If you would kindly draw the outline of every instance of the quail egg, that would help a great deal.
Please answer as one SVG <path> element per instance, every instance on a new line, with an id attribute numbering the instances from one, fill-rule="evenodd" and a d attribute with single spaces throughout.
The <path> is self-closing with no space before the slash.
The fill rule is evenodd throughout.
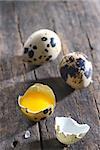
<path id="1" fill-rule="evenodd" d="M 61 76 L 65 81 L 65 82 L 73 88 L 76 89 L 80 89 L 88 86 L 92 81 L 92 74 L 93 70 L 92 68 L 92 64 L 88 59 L 88 58 L 85 54 L 78 52 L 72 52 L 74 53 L 70 53 L 63 58 L 60 64 L 60 70 Z"/>
<path id="2" fill-rule="evenodd" d="M 56 105 L 54 92 L 53 91 L 49 86 L 39 83 L 37 83 L 35 84 L 27 89 L 27 90 L 23 96 L 19 96 L 18 101 L 19 106 L 23 114 L 30 120 L 35 121 L 39 121 L 44 119 L 50 116 L 51 116 L 54 111 L 55 105 Z"/>
<path id="3" fill-rule="evenodd" d="M 32 62 L 35 65 L 41 65 L 46 62 L 56 59 L 59 54 L 61 50 L 61 43 L 60 39 L 56 33 L 50 30 L 46 29 L 41 29 L 31 34 L 27 40 L 24 45 L 24 60 L 28 62 Z"/>

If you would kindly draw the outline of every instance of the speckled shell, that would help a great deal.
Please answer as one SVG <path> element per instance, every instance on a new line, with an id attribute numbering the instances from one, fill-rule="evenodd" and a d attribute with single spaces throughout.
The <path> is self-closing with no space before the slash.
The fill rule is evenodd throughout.
<path id="1" fill-rule="evenodd" d="M 26 117 L 30 120 L 36 122 L 42 120 L 43 120 L 49 117 L 53 114 L 54 110 L 54 106 L 52 104 L 50 107 L 42 111 L 36 113 L 32 112 L 31 112 L 25 108 L 22 108 L 21 106 L 21 110 Z"/>
<path id="2" fill-rule="evenodd" d="M 92 82 L 92 65 L 90 61 L 88 61 L 88 59 L 86 55 L 82 53 L 76 52 L 72 52 L 74 53 L 70 53 L 63 58 L 60 64 L 60 72 L 62 77 L 66 82 L 69 85 L 73 88 L 76 89 L 78 89 L 86 87 Z"/>
<path id="3" fill-rule="evenodd" d="M 19 96 L 18 100 L 18 104 L 23 114 L 30 120 L 36 122 L 47 118 L 48 117 L 49 117 L 53 114 L 56 103 L 55 98 L 55 96 L 52 90 L 49 86 L 43 84 L 37 83 L 35 84 L 28 89 L 25 93 L 24 95 L 28 93 L 32 90 L 33 91 L 42 91 L 40 92 L 45 93 L 49 95 L 53 101 L 53 104 L 50 104 L 47 109 L 46 107 L 44 110 L 41 110 L 37 112 L 33 112 L 28 109 L 30 108 L 25 108 L 25 107 L 21 105 L 20 101 L 22 96 Z"/>
<path id="4" fill-rule="evenodd" d="M 31 62 L 35 65 L 40 65 L 46 62 L 56 59 L 56 58 L 59 54 L 61 50 L 61 42 L 57 34 L 54 32 L 50 30 L 46 29 L 42 29 L 40 30 L 39 30 L 33 33 L 28 39 L 25 43 L 24 48 L 24 60 L 27 61 Z"/>

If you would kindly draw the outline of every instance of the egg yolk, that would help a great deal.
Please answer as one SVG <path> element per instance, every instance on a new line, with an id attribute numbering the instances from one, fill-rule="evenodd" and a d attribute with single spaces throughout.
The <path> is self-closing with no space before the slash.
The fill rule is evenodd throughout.
<path id="1" fill-rule="evenodd" d="M 28 108 L 30 111 L 35 112 L 41 111 L 47 108 L 51 105 L 52 105 L 50 97 L 48 95 L 38 92 L 34 92 L 27 95 L 28 96 L 23 96 L 21 99 L 20 104 L 26 108 Z"/>

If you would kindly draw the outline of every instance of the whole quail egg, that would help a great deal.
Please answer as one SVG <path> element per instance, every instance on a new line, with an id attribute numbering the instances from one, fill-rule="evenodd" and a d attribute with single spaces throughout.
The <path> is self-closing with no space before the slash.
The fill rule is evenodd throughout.
<path id="1" fill-rule="evenodd" d="M 72 52 L 74 53 L 70 53 L 63 58 L 60 64 L 60 72 L 62 77 L 66 82 L 69 85 L 73 88 L 76 89 L 78 89 L 86 87 L 92 82 L 92 64 L 88 59 L 88 58 L 85 54 L 78 52 Z"/>
<path id="2" fill-rule="evenodd" d="M 35 65 L 40 65 L 46 62 L 56 59 L 59 54 L 61 50 L 61 42 L 57 34 L 54 32 L 50 30 L 46 29 L 41 29 L 37 31 L 32 34 L 27 40 L 24 45 L 24 60 L 30 62 L 31 62 Z"/>

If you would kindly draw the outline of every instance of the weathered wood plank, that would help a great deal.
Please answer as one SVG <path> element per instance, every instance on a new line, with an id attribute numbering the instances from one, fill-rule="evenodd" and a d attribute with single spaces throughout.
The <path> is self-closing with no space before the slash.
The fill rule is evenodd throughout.
<path id="1" fill-rule="evenodd" d="M 30 2 L 0 3 L 0 9 L 1 13 L 0 18 L 3 21 L 0 24 L 0 46 L 1 58 L 0 69 L 1 101 L 0 105 L 4 107 L 1 111 L 2 117 L 0 121 L 0 125 L 2 126 L 1 137 L 1 146 L 5 146 L 8 142 L 8 148 L 13 138 L 7 141 L 7 138 L 13 136 L 17 138 L 18 134 L 22 135 L 25 130 L 29 128 L 32 132 L 32 138 L 24 142 L 20 135 L 18 140 L 22 141 L 22 145 L 19 141 L 18 147 L 17 145 L 15 149 L 34 149 L 39 149 L 41 141 L 41 149 L 49 150 L 56 149 L 67 149 L 56 140 L 54 129 L 54 118 L 57 116 L 71 116 L 79 122 L 82 123 L 88 123 L 91 127 L 90 131 L 84 139 L 70 147 L 68 149 L 73 150 L 79 149 L 86 150 L 98 150 L 100 141 L 99 134 L 99 96 L 100 88 L 99 83 L 100 61 L 98 56 L 99 54 L 99 42 L 100 38 L 99 31 L 100 30 L 99 23 L 99 17 L 100 12 L 98 8 L 99 3 L 90 2 L 82 1 L 78 1 L 55 2 Z M 57 104 L 54 115 L 47 119 L 32 127 L 21 114 L 17 107 L 15 110 L 17 96 L 20 91 L 23 93 L 28 86 L 32 84 L 32 82 L 39 82 L 47 84 L 52 87 L 56 95 L 57 99 Z M 19 58 L 23 44 L 31 33 L 41 28 L 46 28 L 51 29 L 57 32 L 62 40 L 63 46 L 63 50 L 58 59 L 53 62 L 44 65 L 40 67 L 34 71 L 31 66 L 23 63 Z M 69 48 L 69 52 L 78 50 L 83 52 L 88 55 L 90 59 L 93 63 L 94 69 L 94 75 L 93 77 L 94 83 L 87 88 L 80 91 L 74 91 L 62 81 L 59 71 L 59 63 L 61 59 L 68 51 Z M 5 120 L 9 119 L 9 125 L 5 124 Z M 33 133 L 36 131 L 35 136 Z M 11 104 L 7 104 L 8 101 Z M 10 124 L 13 122 L 12 126 Z M 4 100 L 2 103 L 2 99 Z"/>
<path id="2" fill-rule="evenodd" d="M 0 149 L 4 150 L 7 149 L 12 149 L 11 146 L 14 140 L 18 142 L 16 146 L 16 149 L 23 149 L 23 144 L 24 146 L 24 150 L 27 149 L 31 149 L 29 148 L 33 145 L 35 150 L 40 149 L 40 138 L 38 126 L 36 123 L 32 128 L 32 124 L 24 117 L 23 116 L 20 111 L 18 107 L 17 100 L 19 94 L 23 94 L 24 91 L 32 84 L 32 80 L 35 80 L 34 74 L 31 72 L 30 67 L 23 63 L 20 59 L 20 55 L 22 51 L 22 47 L 23 47 L 20 35 L 18 19 L 17 14 L 16 15 L 14 4 L 11 2 L 0 2 L 0 39 L 1 37 L 0 44 L 0 95 L 0 145 Z M 23 135 L 27 129 L 31 131 L 31 137 L 28 141 L 23 139 Z M 33 143 L 31 144 L 26 144 L 26 146 L 25 147 L 25 143 Z"/>

